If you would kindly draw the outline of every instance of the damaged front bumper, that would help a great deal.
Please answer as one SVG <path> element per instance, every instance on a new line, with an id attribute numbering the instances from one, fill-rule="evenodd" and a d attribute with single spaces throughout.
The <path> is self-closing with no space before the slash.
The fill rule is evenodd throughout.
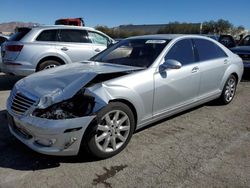
<path id="1" fill-rule="evenodd" d="M 82 138 L 86 129 L 91 122 L 96 116 L 89 116 L 76 118 L 72 119 L 52 120 L 31 116 L 18 117 L 13 114 L 8 113 L 8 119 L 10 132 L 17 138 L 26 145 L 32 149 L 40 153 L 44 154 L 62 156 L 68 156 L 77 155 L 79 151 L 81 143 Z"/>

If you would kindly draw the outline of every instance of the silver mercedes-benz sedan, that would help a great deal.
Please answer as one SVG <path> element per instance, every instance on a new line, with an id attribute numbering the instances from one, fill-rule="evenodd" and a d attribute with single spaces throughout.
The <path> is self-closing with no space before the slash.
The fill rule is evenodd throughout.
<path id="1" fill-rule="evenodd" d="M 120 41 L 94 57 L 89 61 L 65 65 L 52 69 L 39 72 L 20 80 L 13 89 L 7 103 L 9 126 L 11 133 L 29 147 L 38 152 L 51 155 L 77 155 L 80 150 L 84 149 L 100 159 L 110 157 L 122 151 L 129 141 L 133 133 L 140 128 L 164 118 L 209 101 L 217 99 L 223 104 L 231 103 L 235 95 L 237 85 L 241 79 L 243 71 L 242 60 L 221 44 L 207 37 L 190 35 L 149 35 L 147 36 L 133 37 Z"/>

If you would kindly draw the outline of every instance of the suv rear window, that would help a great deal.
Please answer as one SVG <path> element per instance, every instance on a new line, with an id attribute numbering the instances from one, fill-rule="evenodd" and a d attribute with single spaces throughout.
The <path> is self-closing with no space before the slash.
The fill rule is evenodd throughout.
<path id="1" fill-rule="evenodd" d="M 19 41 L 28 33 L 29 33 L 30 30 L 31 32 L 31 28 L 19 28 L 17 33 L 16 33 L 10 37 L 9 41 Z"/>
<path id="2" fill-rule="evenodd" d="M 46 31 L 42 31 L 39 36 L 38 36 L 36 40 L 39 41 L 57 41 L 57 30 L 44 30 Z"/>

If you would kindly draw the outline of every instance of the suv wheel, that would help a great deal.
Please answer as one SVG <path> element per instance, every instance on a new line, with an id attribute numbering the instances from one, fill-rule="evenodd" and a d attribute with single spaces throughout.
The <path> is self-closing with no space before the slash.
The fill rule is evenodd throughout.
<path id="1" fill-rule="evenodd" d="M 48 60 L 43 62 L 39 65 L 38 71 L 39 71 L 47 69 L 53 68 L 57 66 L 60 66 L 62 64 L 57 61 L 53 60 Z"/>

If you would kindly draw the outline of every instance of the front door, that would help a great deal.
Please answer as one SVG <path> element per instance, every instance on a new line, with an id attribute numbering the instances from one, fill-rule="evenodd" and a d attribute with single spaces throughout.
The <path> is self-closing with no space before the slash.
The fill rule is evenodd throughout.
<path id="1" fill-rule="evenodd" d="M 193 46 L 191 39 L 183 39 L 176 42 L 167 53 L 165 57 L 165 61 L 169 59 L 173 59 L 179 61 L 183 66 L 179 69 L 168 69 L 163 72 L 159 71 L 159 70 L 155 73 L 154 77 L 155 89 L 154 93 L 153 114 L 154 117 L 170 112 L 175 109 L 185 106 L 193 102 L 198 93 L 200 80 L 199 64 L 196 60 L 194 53 Z"/>

